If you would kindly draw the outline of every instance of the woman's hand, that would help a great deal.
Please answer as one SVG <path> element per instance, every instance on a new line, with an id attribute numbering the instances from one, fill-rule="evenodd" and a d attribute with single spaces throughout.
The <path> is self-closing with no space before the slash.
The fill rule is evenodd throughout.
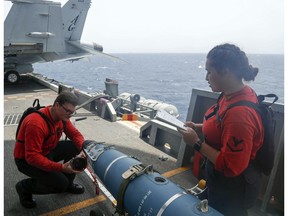
<path id="1" fill-rule="evenodd" d="M 191 122 L 193 121 L 187 121 L 189 122 L 184 122 L 184 126 L 187 127 L 189 127 L 195 130 L 196 131 L 201 131 L 202 129 L 203 124 L 201 123 L 202 124 Z"/>
<path id="2" fill-rule="evenodd" d="M 191 145 L 195 144 L 198 140 L 199 138 L 195 130 L 190 127 L 187 127 L 186 130 L 179 129 L 177 130 L 181 133 L 184 140 L 186 144 L 191 144 Z"/>

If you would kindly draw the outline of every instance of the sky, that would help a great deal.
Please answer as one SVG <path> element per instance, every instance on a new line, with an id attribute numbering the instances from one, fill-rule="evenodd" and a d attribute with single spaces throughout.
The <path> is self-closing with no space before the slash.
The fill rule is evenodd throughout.
<path id="1" fill-rule="evenodd" d="M 227 42 L 236 44 L 247 53 L 268 54 L 284 54 L 284 0 L 93 0 L 87 17 L 81 40 L 89 42 L 92 41 L 102 45 L 105 53 L 206 53 L 216 45 Z M 5 18 L 12 4 L 10 1 L 3 1 L 4 13 L 3 19 Z M 57 0 L 64 6 L 67 0 Z"/>

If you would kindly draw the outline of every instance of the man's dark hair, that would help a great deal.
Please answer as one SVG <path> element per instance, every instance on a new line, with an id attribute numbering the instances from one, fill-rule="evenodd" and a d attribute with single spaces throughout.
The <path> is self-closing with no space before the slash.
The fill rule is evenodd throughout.
<path id="1" fill-rule="evenodd" d="M 53 106 L 57 102 L 61 105 L 66 104 L 64 103 L 69 103 L 75 106 L 78 105 L 78 98 L 74 93 L 66 91 L 64 91 L 60 93 L 55 100 Z"/>

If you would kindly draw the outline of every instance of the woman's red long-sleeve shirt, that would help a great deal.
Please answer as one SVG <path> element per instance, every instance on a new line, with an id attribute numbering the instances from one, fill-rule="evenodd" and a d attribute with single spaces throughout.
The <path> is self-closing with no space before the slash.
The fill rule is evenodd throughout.
<path id="1" fill-rule="evenodd" d="M 73 125 L 70 120 L 66 121 L 65 129 L 62 121 L 54 122 L 52 118 L 49 110 L 51 106 L 48 106 L 40 110 L 43 113 L 50 119 L 49 123 L 51 127 L 51 132 L 50 133 L 49 128 L 44 118 L 37 113 L 33 113 L 27 116 L 23 121 L 20 128 L 14 150 L 14 159 L 25 159 L 27 163 L 45 171 L 62 171 L 62 164 L 48 160 L 45 156 L 51 152 L 55 148 L 61 137 L 63 132 L 67 135 L 67 136 L 76 146 L 80 150 L 84 141 L 84 138 L 80 132 Z"/>
<path id="2" fill-rule="evenodd" d="M 215 115 L 207 119 L 204 118 L 203 126 L 202 130 L 207 144 L 220 151 L 220 153 L 217 158 L 214 166 L 217 171 L 223 172 L 226 177 L 231 177 L 240 175 L 247 167 L 250 161 L 251 160 L 255 159 L 256 153 L 263 143 L 264 135 L 264 129 L 260 115 L 252 108 L 245 106 L 237 106 L 232 108 L 227 111 L 227 106 L 236 102 L 236 101 L 247 100 L 257 103 L 257 98 L 255 92 L 250 87 L 246 86 L 245 88 L 238 92 L 231 95 L 227 98 L 225 95 L 219 102 L 219 117 L 223 116 L 224 111 L 225 114 L 221 122 L 217 120 Z M 214 105 L 206 112 L 205 116 L 207 116 L 214 111 Z"/>

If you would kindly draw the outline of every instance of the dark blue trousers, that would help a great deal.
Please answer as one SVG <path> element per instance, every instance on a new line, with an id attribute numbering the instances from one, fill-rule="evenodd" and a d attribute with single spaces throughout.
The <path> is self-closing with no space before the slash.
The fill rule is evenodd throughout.
<path id="1" fill-rule="evenodd" d="M 35 167 L 28 164 L 25 159 L 15 159 L 15 162 L 19 171 L 26 175 L 31 177 L 20 181 L 23 187 L 27 193 L 36 194 L 42 194 L 61 193 L 67 190 L 68 186 L 72 184 L 76 174 L 69 174 L 60 172 L 50 171 L 52 172 L 47 172 Z M 71 141 L 60 141 L 52 152 L 47 155 L 46 157 L 51 160 L 57 162 L 62 161 L 66 162 L 80 153 L 80 152 Z"/>
<path id="2" fill-rule="evenodd" d="M 208 193 L 208 201 L 209 205 L 217 210 L 226 216 L 248 216 L 247 209 L 251 208 L 255 202 L 257 198 L 261 188 L 261 182 L 262 176 L 261 172 L 256 169 L 251 165 L 240 175 L 236 177 L 225 177 L 222 173 L 215 170 L 214 166 L 211 162 L 207 161 L 206 168 L 206 174 Z"/>

